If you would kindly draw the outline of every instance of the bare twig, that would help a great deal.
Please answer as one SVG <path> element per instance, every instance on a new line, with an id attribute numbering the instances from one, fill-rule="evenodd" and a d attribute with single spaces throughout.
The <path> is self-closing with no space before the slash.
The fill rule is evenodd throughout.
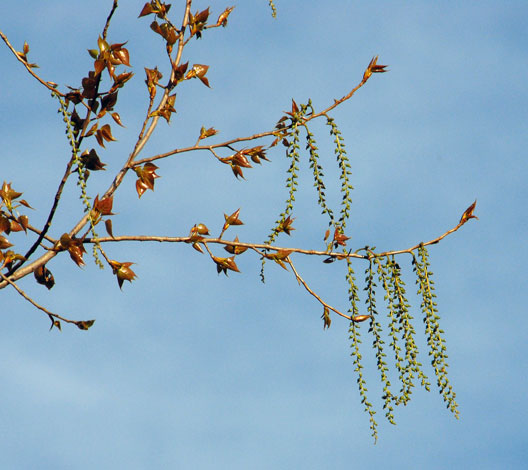
<path id="1" fill-rule="evenodd" d="M 285 260 L 291 267 L 296 278 L 299 283 L 314 297 L 325 307 L 334 312 L 340 316 L 345 318 L 349 320 L 353 319 L 349 316 L 344 314 L 321 299 L 321 297 L 312 290 L 298 273 L 289 256 Z"/>
<path id="2" fill-rule="evenodd" d="M 111 10 L 107 18 L 102 34 L 102 38 L 106 40 L 107 33 L 112 17 L 116 10 L 118 6 L 118 0 L 114 0 L 113 3 Z"/>
<path id="3" fill-rule="evenodd" d="M 57 84 L 47 81 L 43 80 L 40 76 L 35 73 L 33 69 L 27 61 L 23 59 L 17 51 L 16 51 L 2 31 L 0 31 L 0 36 L 15 56 L 19 62 L 21 62 L 26 68 L 29 73 L 43 85 L 51 91 L 63 97 L 66 96 L 59 92 L 56 88 Z"/>
<path id="4" fill-rule="evenodd" d="M 77 324 L 79 322 L 72 320 L 68 319 L 52 312 L 47 309 L 36 302 L 23 291 L 17 284 L 12 281 L 2 273 L 0 271 L 0 277 L 7 283 L 13 286 L 21 296 L 33 305 L 33 306 L 47 314 L 49 316 L 60 320 L 69 323 Z"/>

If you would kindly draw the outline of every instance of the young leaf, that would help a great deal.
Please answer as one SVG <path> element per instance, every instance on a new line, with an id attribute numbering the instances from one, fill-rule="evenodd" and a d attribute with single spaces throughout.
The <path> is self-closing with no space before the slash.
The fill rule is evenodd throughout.
<path id="1" fill-rule="evenodd" d="M 234 212 L 230 215 L 224 214 L 225 222 L 222 231 L 225 231 L 229 226 L 234 225 L 243 225 L 243 223 L 239 218 L 240 208 Z"/>
<path id="2" fill-rule="evenodd" d="M 134 263 L 130 262 L 118 262 L 114 260 L 110 260 L 109 262 L 113 270 L 113 272 L 117 277 L 118 284 L 121 289 L 125 280 L 131 282 L 137 277 L 130 267 Z"/>
<path id="3" fill-rule="evenodd" d="M 114 238 L 112 225 L 112 221 L 111 219 L 107 219 L 106 221 L 105 219 L 105 228 L 107 232 L 110 237 Z"/>
<path id="4" fill-rule="evenodd" d="M 240 272 L 234 260 L 234 256 L 227 258 L 225 258 L 213 256 L 212 258 L 215 263 L 216 263 L 217 267 L 217 272 L 219 273 L 223 272 L 227 277 L 227 270 L 231 270 L 233 271 Z"/>
<path id="5" fill-rule="evenodd" d="M 323 313 L 321 317 L 323 319 L 324 325 L 324 329 L 329 328 L 331 324 L 331 320 L 328 307 L 325 306 L 324 309 Z"/>
<path id="6" fill-rule="evenodd" d="M 236 255 L 239 255 L 245 252 L 248 248 L 243 246 L 226 245 L 224 248 L 228 253 Z M 235 237 L 234 242 L 239 242 L 239 241 L 238 237 Z"/>
<path id="7" fill-rule="evenodd" d="M 469 220 L 473 218 L 477 219 L 478 221 L 478 217 L 474 215 L 473 214 L 476 204 L 476 199 L 465 211 L 462 215 L 459 224 L 463 224 L 467 222 Z"/>
<path id="8" fill-rule="evenodd" d="M 34 274 L 35 279 L 38 283 L 46 286 L 48 290 L 52 288 L 55 283 L 54 278 L 51 272 L 47 269 L 45 265 L 41 265 L 35 269 Z"/>
<path id="9" fill-rule="evenodd" d="M 95 320 L 90 320 L 86 321 L 76 321 L 75 323 L 78 328 L 82 330 L 88 330 L 94 324 Z"/>
<path id="10" fill-rule="evenodd" d="M 227 24 L 228 17 L 235 7 L 233 6 L 234 7 L 229 7 L 224 10 L 219 16 L 217 21 L 216 26 L 220 26 L 225 27 Z"/>

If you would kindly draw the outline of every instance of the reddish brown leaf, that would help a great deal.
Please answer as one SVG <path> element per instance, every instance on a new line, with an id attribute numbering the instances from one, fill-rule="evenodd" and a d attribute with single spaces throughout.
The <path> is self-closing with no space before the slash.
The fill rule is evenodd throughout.
<path id="1" fill-rule="evenodd" d="M 192 247 L 197 251 L 198 251 L 203 254 L 204 253 L 201 247 L 198 243 L 197 244 L 196 242 L 192 244 Z"/>
<path id="2" fill-rule="evenodd" d="M 93 210 L 101 214 L 102 215 L 115 215 L 110 211 L 112 211 L 113 201 L 113 195 L 99 200 L 98 195 L 97 195 L 94 201 Z"/>
<path id="3" fill-rule="evenodd" d="M 83 258 L 83 254 L 86 252 L 82 243 L 80 240 L 72 240 L 72 242 L 68 248 L 68 251 L 72 260 L 80 267 L 81 267 L 85 264 Z"/>
<path id="4" fill-rule="evenodd" d="M 20 215 L 17 220 L 24 231 L 27 233 L 27 228 L 29 224 L 29 220 L 27 216 L 25 215 Z"/>
<path id="5" fill-rule="evenodd" d="M 239 176 L 245 179 L 243 173 L 242 168 L 241 170 L 240 166 L 231 164 L 231 168 L 235 176 L 238 178 Z"/>
<path id="6" fill-rule="evenodd" d="M 85 168 L 92 171 L 97 171 L 104 170 L 106 165 L 100 161 L 99 157 L 94 149 L 89 150 L 91 151 L 86 151 L 81 154 L 81 161 L 84 167 Z"/>
<path id="7" fill-rule="evenodd" d="M 140 13 L 138 17 L 141 17 L 146 16 L 154 12 L 151 4 L 150 3 L 146 3 Z"/>
<path id="8" fill-rule="evenodd" d="M 217 271 L 218 273 L 225 272 L 223 273 L 227 275 L 227 270 L 231 270 L 233 271 L 240 272 L 234 260 L 234 256 L 227 258 L 225 258 L 213 256 L 213 261 L 216 263 L 217 267 Z"/>
<path id="9" fill-rule="evenodd" d="M 130 262 L 119 262 L 112 260 L 108 261 L 112 267 L 114 273 L 117 277 L 118 284 L 121 289 L 124 282 L 126 280 L 130 282 L 137 277 L 130 267 L 134 263 Z"/>
<path id="10" fill-rule="evenodd" d="M 99 75 L 105 68 L 106 67 L 106 63 L 105 61 L 101 59 L 97 59 L 94 63 L 94 67 L 95 75 Z"/>
<path id="11" fill-rule="evenodd" d="M 126 127 L 122 124 L 121 120 L 120 115 L 116 112 L 112 112 L 111 115 L 115 122 L 122 127 Z"/>
<path id="12" fill-rule="evenodd" d="M 18 201 L 18 203 L 28 208 L 33 209 L 23 198 L 22 200 Z"/>
<path id="13" fill-rule="evenodd" d="M 40 265 L 42 266 L 37 267 L 34 272 L 34 276 L 37 282 L 42 285 L 46 286 L 48 290 L 54 286 L 55 282 L 52 273 L 47 269 L 45 265 Z"/>
<path id="14" fill-rule="evenodd" d="M 102 135 L 101 130 L 97 130 L 95 136 L 98 143 L 101 147 L 105 148 L 104 144 L 104 140 Z"/>
<path id="15" fill-rule="evenodd" d="M 299 110 L 298 106 L 295 101 L 295 100 L 292 99 L 292 105 L 291 114 L 295 115 L 296 114 L 300 111 Z"/>
<path id="16" fill-rule="evenodd" d="M 243 223 L 239 218 L 240 208 L 234 212 L 230 215 L 224 214 L 225 222 L 222 230 L 225 231 L 229 226 L 234 225 L 243 225 Z"/>
<path id="17" fill-rule="evenodd" d="M 86 321 L 76 321 L 75 323 L 78 328 L 82 330 L 88 330 L 94 324 L 95 320 L 90 320 Z"/>
<path id="18" fill-rule="evenodd" d="M 19 232 L 24 230 L 22 226 L 16 221 L 12 220 L 10 220 L 10 227 L 7 233 L 8 234 L 11 232 Z"/>
<path id="19" fill-rule="evenodd" d="M 2 216 L 1 212 L 0 214 L 0 233 L 5 232 L 7 232 L 6 233 L 10 231 L 10 220 L 6 217 Z"/>
<path id="20" fill-rule="evenodd" d="M 377 64 L 378 56 L 375 56 L 370 62 L 365 72 L 363 77 L 363 81 L 365 81 L 369 79 L 373 72 L 374 73 L 382 73 L 387 72 L 386 67 L 388 66 L 384 65 L 379 65 Z"/>
<path id="21" fill-rule="evenodd" d="M 231 162 L 235 165 L 246 168 L 252 168 L 252 167 L 247 158 L 244 154 L 245 152 L 243 149 L 235 154 L 231 157 Z"/>
<path id="22" fill-rule="evenodd" d="M 478 217 L 474 215 L 473 214 L 476 204 L 476 199 L 473 204 L 472 204 L 466 209 L 462 215 L 459 224 L 463 224 L 467 222 L 469 220 L 473 218 L 477 219 L 478 221 Z"/>
<path id="23" fill-rule="evenodd" d="M 149 187 L 147 185 L 143 180 L 139 179 L 136 182 L 136 190 L 138 194 L 139 199 Z"/>
<path id="24" fill-rule="evenodd" d="M 5 249 L 10 247 L 14 245 L 10 243 L 9 243 L 8 239 L 5 237 L 0 235 L 0 249 Z"/>
<path id="25" fill-rule="evenodd" d="M 291 235 L 290 231 L 295 230 L 292 226 L 293 220 L 295 220 L 295 218 L 291 218 L 291 216 L 289 216 L 281 222 L 277 229 L 277 232 L 284 232 L 288 235 Z"/>
<path id="26" fill-rule="evenodd" d="M 112 225 L 112 221 L 111 219 L 107 219 L 106 221 L 105 219 L 105 228 L 107 232 L 110 237 L 114 238 Z"/>
<path id="27" fill-rule="evenodd" d="M 249 248 L 244 246 L 226 245 L 224 248 L 228 253 L 236 255 L 239 255 L 245 252 L 245 251 Z M 234 242 L 239 242 L 239 241 L 238 237 L 235 237 Z"/>
<path id="28" fill-rule="evenodd" d="M 97 131 L 98 127 L 98 122 L 94 123 L 85 135 L 85 137 L 88 137 L 92 135 Z"/>
<path id="29" fill-rule="evenodd" d="M 112 45 L 111 48 L 113 49 L 112 56 L 113 59 L 120 64 L 122 64 L 129 67 L 131 66 L 129 62 L 129 52 L 126 48 L 116 47 L 114 47 L 118 45 Z M 114 64 L 117 65 L 119 64 Z"/>
<path id="30" fill-rule="evenodd" d="M 105 124 L 100 128 L 99 132 L 101 132 L 101 136 L 107 141 L 116 141 L 116 139 L 112 136 L 111 129 L 109 124 Z"/>

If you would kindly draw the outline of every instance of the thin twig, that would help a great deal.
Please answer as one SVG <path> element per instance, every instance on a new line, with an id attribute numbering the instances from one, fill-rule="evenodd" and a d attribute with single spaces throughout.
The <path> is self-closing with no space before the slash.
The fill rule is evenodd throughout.
<path id="1" fill-rule="evenodd" d="M 112 17 L 118 6 L 118 0 L 114 0 L 113 3 L 112 8 L 107 18 L 102 34 L 102 38 L 106 40 L 107 33 L 110 23 Z"/>
<path id="2" fill-rule="evenodd" d="M 419 243 L 407 249 L 388 251 L 377 253 L 368 250 L 366 254 L 361 254 L 356 251 L 347 253 L 322 250 L 311 250 L 298 248 L 282 247 L 267 244 L 249 243 L 226 240 L 222 238 L 204 238 L 198 241 L 201 243 L 208 243 L 219 244 L 236 247 L 243 247 L 253 249 L 280 251 L 288 251 L 308 255 L 332 257 L 337 259 L 354 258 L 367 260 L 373 258 L 380 258 L 388 256 L 406 253 L 411 253 L 421 246 L 428 246 L 437 243 L 450 234 L 458 230 L 465 223 L 460 223 L 453 228 L 447 231 L 438 237 L 426 242 Z M 178 237 L 163 236 L 127 235 L 122 236 L 89 238 L 84 239 L 84 243 L 98 243 L 121 242 L 126 241 L 172 243 L 193 243 L 192 236 Z"/>
<path id="3" fill-rule="evenodd" d="M 17 284 L 12 281 L 2 273 L 0 271 L 0 277 L 7 283 L 13 286 L 21 296 L 33 305 L 33 306 L 47 314 L 49 316 L 63 321 L 69 323 L 77 324 L 77 321 L 71 320 L 54 313 L 50 311 L 36 302 L 23 291 Z"/>
<path id="4" fill-rule="evenodd" d="M 56 89 L 57 84 L 50 82 L 44 80 L 33 71 L 33 69 L 27 61 L 23 59 L 10 43 L 7 37 L 0 30 L 0 36 L 15 56 L 26 68 L 29 73 L 43 85 L 51 91 L 63 97 L 66 96 Z"/>
<path id="5" fill-rule="evenodd" d="M 340 316 L 352 321 L 351 317 L 344 314 L 321 299 L 321 297 L 312 290 L 298 273 L 289 256 L 285 260 L 291 267 L 296 278 L 299 283 L 314 297 L 325 307 L 334 312 Z"/>

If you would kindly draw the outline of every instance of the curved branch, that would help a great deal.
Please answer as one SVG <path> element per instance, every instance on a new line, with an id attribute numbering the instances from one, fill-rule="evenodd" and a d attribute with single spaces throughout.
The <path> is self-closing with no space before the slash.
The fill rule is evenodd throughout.
<path id="1" fill-rule="evenodd" d="M 63 97 L 66 96 L 60 92 L 55 88 L 58 86 L 56 83 L 47 81 L 44 80 L 33 71 L 33 69 L 27 61 L 23 59 L 10 43 L 7 37 L 0 30 L 0 36 L 14 55 L 15 55 L 16 59 L 23 64 L 29 73 L 43 85 L 51 91 Z"/>
<path id="2" fill-rule="evenodd" d="M 298 273 L 289 256 L 285 260 L 291 267 L 296 278 L 299 283 L 314 297 L 325 307 L 342 317 L 352 321 L 352 317 L 344 314 L 330 305 L 323 301 L 320 296 L 315 293 L 307 284 L 304 280 Z"/>

